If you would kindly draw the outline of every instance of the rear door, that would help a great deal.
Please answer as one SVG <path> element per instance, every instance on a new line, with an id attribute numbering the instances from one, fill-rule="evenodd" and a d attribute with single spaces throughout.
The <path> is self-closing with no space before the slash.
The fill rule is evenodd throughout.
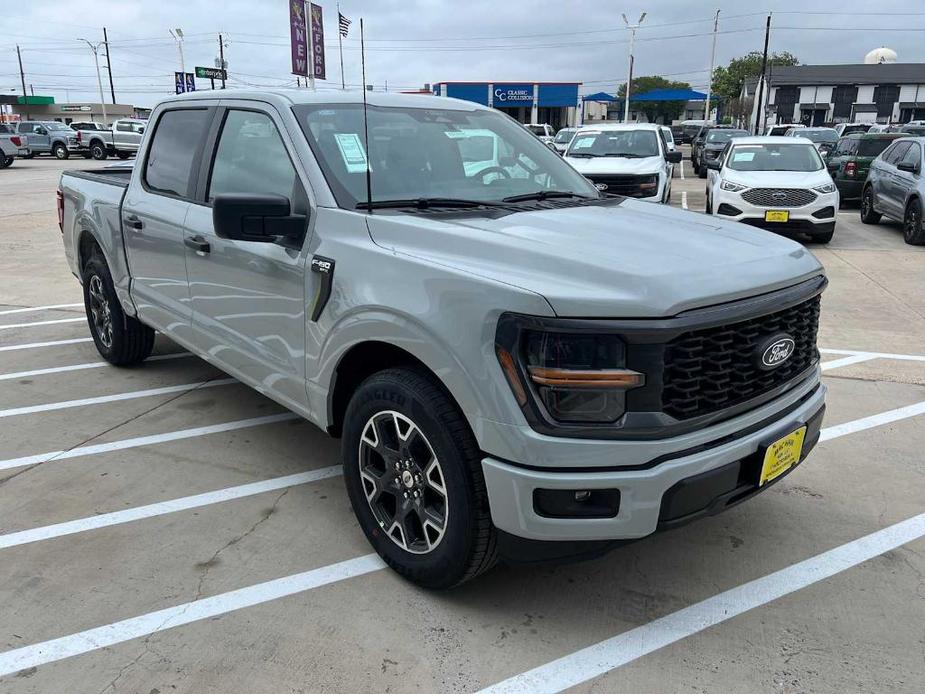
<path id="1" fill-rule="evenodd" d="M 183 230 L 196 188 L 202 153 L 214 110 L 203 105 L 164 109 L 157 117 L 151 143 L 142 162 L 137 164 L 140 170 L 127 191 L 123 206 L 123 235 L 132 281 L 131 293 L 142 321 L 184 344 L 191 340 L 191 311 L 183 239 Z"/>
<path id="2" fill-rule="evenodd" d="M 220 194 L 277 194 L 290 199 L 291 213 L 311 217 L 307 189 L 295 165 L 296 157 L 279 114 L 270 105 L 229 101 L 219 110 L 208 150 L 212 160 L 203 162 L 199 200 L 192 206 L 186 225 L 186 259 L 190 282 L 193 328 L 196 347 L 219 366 L 290 407 L 304 412 L 308 407 L 305 379 L 306 280 L 307 241 L 297 250 L 272 243 L 219 238 L 214 227 L 210 200 Z"/>
<path id="3" fill-rule="evenodd" d="M 907 200 L 909 196 L 917 187 L 922 168 L 922 148 L 917 142 L 910 142 L 905 154 L 902 159 L 897 162 L 897 167 L 894 173 L 894 180 L 897 209 L 904 214 Z M 916 171 L 906 171 L 899 168 L 899 164 L 915 166 Z"/>
<path id="4" fill-rule="evenodd" d="M 902 160 L 909 148 L 910 143 L 905 141 L 898 141 L 884 155 L 880 163 L 881 170 L 880 185 L 877 194 L 878 207 L 880 211 L 894 218 L 901 218 L 902 210 L 901 206 L 896 164 Z"/>

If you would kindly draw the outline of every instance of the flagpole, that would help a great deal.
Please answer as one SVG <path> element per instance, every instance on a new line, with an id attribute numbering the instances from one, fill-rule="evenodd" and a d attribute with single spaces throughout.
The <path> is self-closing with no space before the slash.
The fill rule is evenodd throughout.
<path id="1" fill-rule="evenodd" d="M 338 39 L 339 43 L 340 65 L 342 77 L 342 89 L 345 89 L 344 62 L 343 59 L 342 36 L 342 32 L 340 28 L 340 21 L 341 15 L 339 7 L 339 3 L 337 3 L 338 21 Z"/>

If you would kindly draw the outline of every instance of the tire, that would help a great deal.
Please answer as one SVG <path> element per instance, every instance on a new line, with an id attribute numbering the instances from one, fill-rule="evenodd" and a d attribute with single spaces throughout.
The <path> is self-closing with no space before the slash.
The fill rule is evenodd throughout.
<path id="1" fill-rule="evenodd" d="M 9 168 L 14 162 L 14 156 L 3 156 L 0 159 L 0 169 Z"/>
<path id="2" fill-rule="evenodd" d="M 89 328 L 95 344 L 101 356 L 113 365 L 124 366 L 140 363 L 150 355 L 154 347 L 155 331 L 135 319 L 124 314 L 116 294 L 109 269 L 99 249 L 94 249 L 83 269 L 83 286 L 84 300 Z"/>
<path id="3" fill-rule="evenodd" d="M 65 144 L 59 142 L 53 145 L 52 149 L 52 153 L 55 158 L 59 160 L 65 160 L 69 158 L 70 154 Z"/>
<path id="4" fill-rule="evenodd" d="M 823 232 L 810 235 L 813 242 L 821 244 L 828 244 L 832 239 L 834 235 L 834 229 L 827 232 Z"/>
<path id="5" fill-rule="evenodd" d="M 923 208 L 921 200 L 917 198 L 910 201 L 907 205 L 904 216 L 903 225 L 903 235 L 906 243 L 912 245 L 925 245 L 925 224 L 923 224 Z"/>
<path id="6" fill-rule="evenodd" d="M 345 481 L 350 502 L 367 539 L 386 563 L 401 576 L 427 589 L 450 589 L 490 569 L 496 561 L 496 530 L 492 524 L 478 445 L 458 407 L 429 374 L 415 369 L 397 368 L 378 372 L 364 381 L 353 395 L 346 410 L 342 448 Z M 422 523 L 419 509 L 427 510 L 430 505 L 429 528 Z"/>
<path id="7" fill-rule="evenodd" d="M 713 213 L 710 192 L 708 191 L 706 192 L 705 213 L 711 216 Z"/>
<path id="8" fill-rule="evenodd" d="M 23 154 L 23 158 L 28 159 L 33 159 L 35 156 L 35 152 L 30 151 L 28 154 L 24 155 Z"/>
<path id="9" fill-rule="evenodd" d="M 861 200 L 860 217 L 863 224 L 878 224 L 881 219 L 881 214 L 877 213 L 874 208 L 872 188 L 868 187 L 863 191 Z"/>
<path id="10" fill-rule="evenodd" d="M 95 160 L 103 160 L 107 159 L 108 154 L 105 147 L 99 142 L 97 141 L 90 144 L 90 156 Z"/>
<path id="11" fill-rule="evenodd" d="M 698 173 L 699 178 L 704 179 L 708 178 L 707 177 L 707 168 L 705 167 L 701 167 Z"/>
<path id="12" fill-rule="evenodd" d="M 125 160 L 129 158 L 129 153 L 127 152 L 120 151 L 116 153 L 117 157 L 121 160 Z"/>

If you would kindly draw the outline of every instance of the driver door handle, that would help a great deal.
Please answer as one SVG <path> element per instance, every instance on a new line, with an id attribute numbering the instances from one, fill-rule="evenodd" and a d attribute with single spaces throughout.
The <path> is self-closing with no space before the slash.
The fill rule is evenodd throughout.
<path id="1" fill-rule="evenodd" d="M 125 224 L 129 227 L 135 230 L 139 230 L 143 229 L 144 223 L 135 215 L 130 215 L 124 219 Z"/>
<path id="2" fill-rule="evenodd" d="M 200 235 L 189 237 L 184 238 L 184 244 L 198 253 L 210 253 L 210 244 L 204 237 Z"/>

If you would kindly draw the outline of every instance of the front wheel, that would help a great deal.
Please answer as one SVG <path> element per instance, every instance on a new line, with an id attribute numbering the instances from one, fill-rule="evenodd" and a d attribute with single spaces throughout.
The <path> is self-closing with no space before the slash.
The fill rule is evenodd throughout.
<path id="1" fill-rule="evenodd" d="M 904 217 L 903 230 L 904 239 L 907 244 L 914 245 L 925 245 L 925 225 L 923 225 L 923 213 L 922 202 L 918 199 L 913 199 L 907 206 Z"/>
<path id="2" fill-rule="evenodd" d="M 98 142 L 94 142 L 90 147 L 90 153 L 91 157 L 95 160 L 105 160 L 107 157 L 107 152 L 104 146 Z"/>
<path id="3" fill-rule="evenodd" d="M 85 308 L 91 335 L 99 353 L 107 361 L 119 367 L 139 363 L 148 357 L 153 350 L 155 335 L 154 330 L 144 325 L 134 318 L 124 314 L 115 291 L 110 272 L 101 252 L 97 249 L 90 256 L 83 268 L 83 287 Z"/>
<path id="4" fill-rule="evenodd" d="M 862 223 L 869 224 L 878 224 L 881 219 L 881 215 L 875 211 L 873 197 L 872 189 L 868 186 L 863 192 L 862 197 L 860 215 Z"/>
<path id="5" fill-rule="evenodd" d="M 828 244 L 832 239 L 834 235 L 834 229 L 830 230 L 831 231 L 822 232 L 811 235 L 811 239 L 816 243 L 823 244 Z"/>
<path id="6" fill-rule="evenodd" d="M 66 146 L 62 143 L 56 143 L 52 149 L 52 153 L 57 159 L 61 160 L 65 160 L 69 158 L 70 154 Z"/>
<path id="7" fill-rule="evenodd" d="M 14 160 L 14 156 L 0 156 L 0 169 L 4 169 L 9 167 L 13 164 Z"/>
<path id="8" fill-rule="evenodd" d="M 352 507 L 370 543 L 387 564 L 404 577 L 426 588 L 443 589 L 458 585 L 488 570 L 496 561 L 496 532 L 492 524 L 478 446 L 461 412 L 432 376 L 416 369 L 398 368 L 382 371 L 368 378 L 353 395 L 346 411 L 342 449 L 345 482 Z"/>
<path id="9" fill-rule="evenodd" d="M 119 159 L 124 160 L 128 158 L 129 157 L 129 153 L 120 151 L 121 152 L 117 152 L 117 156 Z"/>

